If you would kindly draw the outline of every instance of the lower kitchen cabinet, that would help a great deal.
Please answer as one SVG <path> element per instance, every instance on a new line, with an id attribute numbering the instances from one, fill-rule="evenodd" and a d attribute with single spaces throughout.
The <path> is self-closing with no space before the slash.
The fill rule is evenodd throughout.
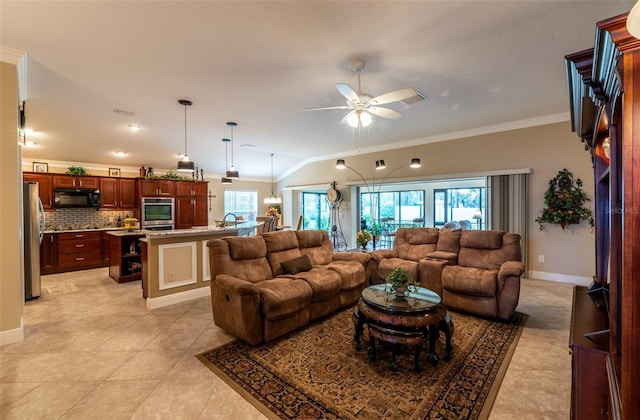
<path id="1" fill-rule="evenodd" d="M 41 274 L 46 274 L 55 273 L 57 268 L 57 234 L 47 233 L 43 235 L 43 240 L 40 246 L 40 264 Z"/>
<path id="2" fill-rule="evenodd" d="M 139 239 L 144 237 L 144 235 L 124 232 L 119 232 L 115 235 L 109 234 L 109 251 L 110 255 L 109 272 L 110 277 L 119 283 L 137 280 L 141 280 L 142 263 L 141 244 Z"/>
<path id="3" fill-rule="evenodd" d="M 104 267 L 108 266 L 109 262 L 109 252 L 106 231 L 79 231 L 77 232 L 49 233 L 44 234 L 42 243 L 40 249 L 40 258 L 41 274 L 45 275 L 50 274 L 95 268 Z"/>

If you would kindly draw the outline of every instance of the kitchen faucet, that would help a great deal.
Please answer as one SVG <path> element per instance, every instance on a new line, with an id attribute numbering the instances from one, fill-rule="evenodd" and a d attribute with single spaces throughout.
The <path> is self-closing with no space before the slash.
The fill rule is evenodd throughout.
<path id="1" fill-rule="evenodd" d="M 226 222 L 227 216 L 233 216 L 234 218 L 234 223 L 236 228 L 237 226 L 237 216 L 233 213 L 228 213 L 224 215 L 223 220 L 223 225 L 226 226 Z"/>

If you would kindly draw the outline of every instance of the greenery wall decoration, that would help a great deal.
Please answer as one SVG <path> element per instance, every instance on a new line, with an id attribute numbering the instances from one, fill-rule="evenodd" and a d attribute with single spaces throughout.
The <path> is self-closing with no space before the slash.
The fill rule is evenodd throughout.
<path id="1" fill-rule="evenodd" d="M 578 224 L 582 219 L 586 220 L 592 229 L 594 225 L 592 211 L 588 208 L 583 207 L 586 201 L 590 201 L 586 194 L 582 189 L 582 180 L 578 178 L 574 180 L 573 174 L 566 169 L 562 169 L 554 178 L 549 181 L 549 187 L 544 196 L 545 207 L 542 211 L 542 215 L 535 219 L 539 224 L 539 230 L 545 229 L 543 223 L 559 224 L 564 229 L 567 224 Z"/>
<path id="2" fill-rule="evenodd" d="M 68 167 L 65 173 L 68 174 L 78 176 L 87 175 L 88 173 L 85 168 L 84 168 L 80 166 L 72 166 Z"/>

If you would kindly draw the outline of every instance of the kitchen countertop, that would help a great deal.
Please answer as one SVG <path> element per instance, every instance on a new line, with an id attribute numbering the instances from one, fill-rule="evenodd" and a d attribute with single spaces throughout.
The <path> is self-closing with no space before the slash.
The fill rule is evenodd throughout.
<path id="1" fill-rule="evenodd" d="M 206 226 L 187 229 L 165 230 L 146 230 L 142 229 L 130 231 L 122 229 L 108 232 L 108 234 L 115 236 L 121 236 L 144 235 L 150 239 L 171 237 L 207 235 L 213 233 L 235 233 L 241 230 L 250 229 L 254 229 L 264 223 L 262 222 L 245 222 L 241 223 L 238 223 L 238 226 L 218 227 Z"/>
<path id="2" fill-rule="evenodd" d="M 52 229 L 47 229 L 43 232 L 46 234 L 53 233 L 71 233 L 76 232 L 99 231 L 115 231 L 124 230 L 124 228 L 122 227 L 104 227 L 102 228 L 95 228 L 73 229 L 56 229 L 58 230 Z"/>

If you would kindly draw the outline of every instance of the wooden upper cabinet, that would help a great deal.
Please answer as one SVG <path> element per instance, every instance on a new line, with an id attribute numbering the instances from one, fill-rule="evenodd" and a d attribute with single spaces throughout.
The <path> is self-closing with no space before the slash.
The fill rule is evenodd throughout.
<path id="1" fill-rule="evenodd" d="M 109 209 L 133 209 L 137 207 L 136 190 L 136 180 L 132 178 L 122 178 L 100 177 L 100 208 Z"/>
<path id="2" fill-rule="evenodd" d="M 175 194 L 175 181 L 162 179 L 148 180 L 145 179 L 141 181 L 141 196 L 144 197 L 167 196 L 173 197 Z"/>
<path id="3" fill-rule="evenodd" d="M 100 177 L 86 176 L 58 175 L 54 175 L 53 180 L 54 188 L 81 188 L 96 189 L 100 188 Z"/>
<path id="4" fill-rule="evenodd" d="M 176 196 L 206 196 L 208 192 L 208 182 L 181 181 L 176 181 Z"/>
<path id="5" fill-rule="evenodd" d="M 39 185 L 39 196 L 42 202 L 43 206 L 45 210 L 53 210 L 53 179 L 52 175 L 48 174 L 34 173 L 24 173 L 23 176 L 24 181 L 31 182 L 37 182 Z"/>

